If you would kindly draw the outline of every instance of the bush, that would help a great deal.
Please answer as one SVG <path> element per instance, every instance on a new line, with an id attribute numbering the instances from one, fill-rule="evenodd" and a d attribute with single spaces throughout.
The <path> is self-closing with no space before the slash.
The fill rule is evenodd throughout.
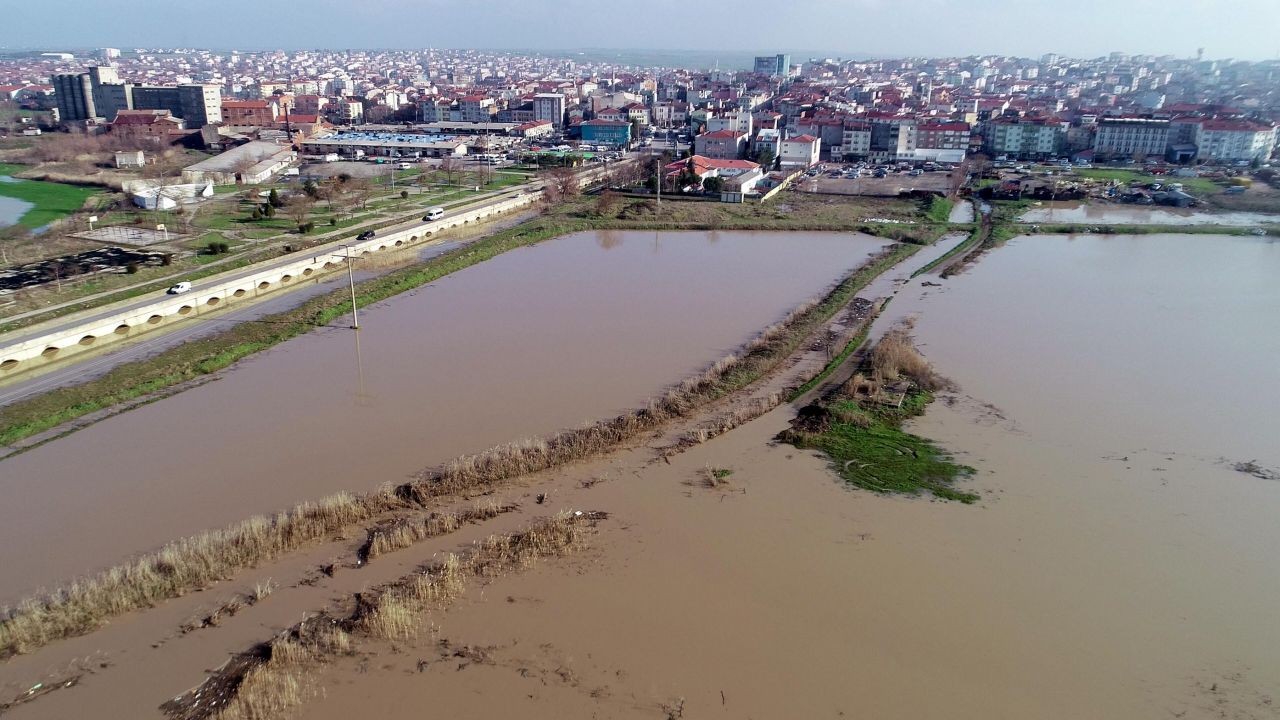
<path id="1" fill-rule="evenodd" d="M 270 189 L 268 200 L 268 206 L 271 208 L 278 208 L 283 206 L 283 202 L 277 190 L 277 189 Z"/>
<path id="2" fill-rule="evenodd" d="M 251 214 L 251 219 L 255 221 L 262 219 L 262 212 L 260 208 L 255 207 Z"/>
<path id="3" fill-rule="evenodd" d="M 131 275 L 139 272 L 139 266 L 137 262 L 129 262 L 126 267 L 126 273 Z"/>
<path id="4" fill-rule="evenodd" d="M 328 221 L 329 226 L 336 226 L 337 223 L 336 218 L 331 217 Z"/>
<path id="5" fill-rule="evenodd" d="M 408 199 L 409 195 L 408 191 L 403 189 L 400 193 L 400 197 L 403 199 Z"/>

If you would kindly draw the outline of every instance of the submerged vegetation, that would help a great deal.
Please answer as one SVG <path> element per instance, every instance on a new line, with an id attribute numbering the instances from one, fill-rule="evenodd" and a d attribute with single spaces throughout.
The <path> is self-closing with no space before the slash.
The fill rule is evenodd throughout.
<path id="1" fill-rule="evenodd" d="M 837 395 L 802 408 L 792 428 L 783 432 L 779 438 L 801 448 L 819 449 L 830 458 L 837 473 L 850 484 L 879 493 L 918 494 L 924 490 L 939 498 L 973 504 L 979 495 L 954 488 L 955 481 L 970 475 L 973 469 L 955 462 L 947 453 L 928 440 L 901 429 L 906 419 L 922 413 L 943 383 L 911 343 L 907 330 L 901 327 L 887 333 Z"/>
<path id="2" fill-rule="evenodd" d="M 513 534 L 490 536 L 465 555 L 449 554 L 443 561 L 355 596 L 354 611 L 342 618 L 323 613 L 309 617 L 269 641 L 239 656 L 215 673 L 199 687 L 165 704 L 162 709 L 169 717 L 182 719 L 251 720 L 282 716 L 319 692 L 314 680 L 315 670 L 335 658 L 353 654 L 359 640 L 406 640 L 418 634 L 427 612 L 444 607 L 463 592 L 469 579 L 490 578 L 526 569 L 542 560 L 570 553 L 583 544 L 589 527 L 605 514 L 565 511 Z"/>

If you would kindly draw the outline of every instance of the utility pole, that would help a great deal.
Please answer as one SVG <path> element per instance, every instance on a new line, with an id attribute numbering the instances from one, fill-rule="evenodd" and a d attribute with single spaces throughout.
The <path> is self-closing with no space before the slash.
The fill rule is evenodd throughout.
<path id="1" fill-rule="evenodd" d="M 352 302 L 353 323 L 350 329 L 359 330 L 358 313 L 353 275 L 353 262 L 356 258 L 351 255 L 351 250 L 349 246 L 344 244 L 340 246 L 345 250 L 345 255 L 335 255 L 332 257 L 344 258 L 347 263 L 350 290 Z"/>
<path id="2" fill-rule="evenodd" d="M 657 200 L 656 205 L 661 206 L 661 198 L 662 172 L 663 168 L 660 154 L 654 157 L 656 168 L 655 176 L 656 175 Z"/>

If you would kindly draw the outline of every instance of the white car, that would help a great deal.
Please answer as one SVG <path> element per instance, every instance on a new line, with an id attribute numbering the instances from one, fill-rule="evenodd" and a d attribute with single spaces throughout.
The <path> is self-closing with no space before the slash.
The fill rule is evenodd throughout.
<path id="1" fill-rule="evenodd" d="M 171 295 L 182 294 L 188 292 L 193 288 L 190 282 L 180 282 L 170 287 L 166 292 Z"/>

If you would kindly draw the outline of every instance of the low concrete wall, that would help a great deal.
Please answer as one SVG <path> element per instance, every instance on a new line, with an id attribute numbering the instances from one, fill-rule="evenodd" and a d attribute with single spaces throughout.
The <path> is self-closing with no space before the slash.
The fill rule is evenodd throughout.
<path id="1" fill-rule="evenodd" d="M 312 249 L 292 262 L 179 295 L 165 295 L 142 307 L 134 307 L 116 314 L 96 318 L 45 335 L 30 337 L 0 346 L 0 378 L 11 377 L 58 360 L 150 331 L 179 320 L 210 313 L 284 288 L 301 280 L 342 269 L 345 261 L 335 257 L 336 244 Z M 433 239 L 439 232 L 509 212 L 528 208 L 541 200 L 542 192 L 537 190 L 477 208 L 458 212 L 436 221 L 426 222 L 365 241 L 346 243 L 354 257 L 408 247 Z"/>

